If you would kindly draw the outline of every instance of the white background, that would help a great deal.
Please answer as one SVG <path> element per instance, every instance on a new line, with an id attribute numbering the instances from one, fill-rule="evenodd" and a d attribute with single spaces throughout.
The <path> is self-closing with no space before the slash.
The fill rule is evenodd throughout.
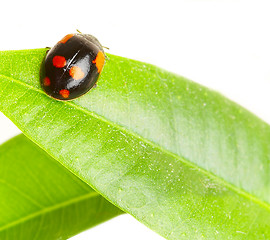
<path id="1" fill-rule="evenodd" d="M 103 45 L 110 48 L 110 53 L 151 63 L 184 76 L 218 91 L 247 108 L 269 123 L 270 123 L 270 112 L 269 108 L 270 96 L 270 38 L 269 29 L 270 21 L 269 6 L 267 1 L 213 0 L 182 0 L 168 1 L 126 0 L 120 1 L 114 0 L 76 1 L 58 1 L 2 1 L 1 8 L 0 21 L 1 25 L 0 50 L 36 48 L 52 46 L 66 34 L 74 32 L 78 29 L 83 32 L 92 34 L 98 38 Z M 114 219 L 78 235 L 72 238 L 73 240 L 96 239 L 115 239 L 119 240 L 134 239 L 163 239 L 130 216 L 126 215 Z M 20 131 L 0 113 L 0 143 L 15 135 Z"/>

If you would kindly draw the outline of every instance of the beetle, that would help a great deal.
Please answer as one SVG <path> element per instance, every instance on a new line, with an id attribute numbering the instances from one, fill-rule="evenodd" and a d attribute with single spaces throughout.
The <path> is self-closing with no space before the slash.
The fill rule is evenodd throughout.
<path id="1" fill-rule="evenodd" d="M 76 33 L 74 34 L 68 34 L 63 38 L 52 48 L 48 50 L 41 67 L 41 73 L 40 82 L 43 89 L 48 95 L 58 100 L 71 100 L 79 97 L 88 92 L 93 87 L 94 87 L 99 77 L 105 62 L 105 54 L 102 46 L 98 40 L 93 36 L 89 34 Z"/>

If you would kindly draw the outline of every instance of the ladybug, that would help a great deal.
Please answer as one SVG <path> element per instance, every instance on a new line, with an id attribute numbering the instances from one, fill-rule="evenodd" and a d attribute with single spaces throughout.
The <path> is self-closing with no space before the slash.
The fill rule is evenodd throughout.
<path id="1" fill-rule="evenodd" d="M 103 68 L 105 61 L 105 54 L 102 46 L 98 40 L 93 36 L 88 34 L 77 33 L 75 34 L 68 34 L 52 48 L 47 53 L 41 67 L 41 76 L 40 78 L 41 86 L 48 95 L 59 100 L 70 100 L 77 98 L 86 93 L 95 85 Z"/>

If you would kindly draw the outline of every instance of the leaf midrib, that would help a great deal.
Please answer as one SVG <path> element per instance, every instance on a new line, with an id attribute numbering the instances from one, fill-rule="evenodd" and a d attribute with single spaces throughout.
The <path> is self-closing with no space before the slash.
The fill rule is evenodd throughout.
<path id="1" fill-rule="evenodd" d="M 7 224 L 1 227 L 0 228 L 0 232 L 12 227 L 20 224 L 34 218 L 52 211 L 60 209 L 65 207 L 74 203 L 79 203 L 77 202 L 83 201 L 87 199 L 90 199 L 96 196 L 100 196 L 100 194 L 94 191 L 93 192 L 82 195 L 78 197 L 76 197 L 67 201 L 59 203 L 55 205 L 48 207 L 45 208 L 41 210 L 26 216 Z"/>
<path id="2" fill-rule="evenodd" d="M 87 115 L 89 115 L 106 123 L 140 140 L 153 147 L 158 149 L 163 152 L 171 156 L 190 167 L 194 168 L 201 172 L 210 178 L 215 179 L 228 188 L 240 195 L 246 198 L 251 200 L 255 203 L 260 205 L 270 211 L 270 205 L 251 194 L 242 189 L 237 187 L 211 172 L 206 170 L 181 156 L 178 155 L 164 148 L 160 145 L 145 138 L 125 127 L 115 123 L 106 118 L 88 110 L 84 108 L 69 101 L 61 103 L 66 104 L 83 112 Z M 11 80 L 21 85 L 31 89 L 46 96 L 48 95 L 43 91 L 26 83 L 8 76 L 0 74 L 0 76 Z M 43 147 L 38 144 L 39 146 L 47 152 Z M 94 189 L 96 188 L 90 184 Z M 77 177 L 81 179 L 80 176 Z M 54 156 L 51 157 L 55 158 Z"/>

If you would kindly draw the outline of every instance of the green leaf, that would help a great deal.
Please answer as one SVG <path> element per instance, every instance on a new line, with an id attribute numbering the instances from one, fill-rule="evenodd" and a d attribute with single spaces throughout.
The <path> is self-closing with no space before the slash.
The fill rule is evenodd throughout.
<path id="1" fill-rule="evenodd" d="M 102 222 L 120 214 L 122 212 L 111 204 L 100 195 L 66 169 L 23 135 L 19 135 L 6 143 L 0 146 L 0 240 L 50 239 L 65 239 Z"/>
<path id="2" fill-rule="evenodd" d="M 82 97 L 70 102 L 62 102 L 49 98 L 39 87 L 39 67 L 45 54 L 45 49 L 23 51 L 2 52 L 0 56 L 0 109 L 30 138 L 70 170 L 112 202 L 166 238 L 173 239 L 270 239 L 270 176 L 269 172 L 270 146 L 270 127 L 265 123 L 244 109 L 217 93 L 195 83 L 151 65 L 111 55 L 106 63 L 97 87 Z"/>

